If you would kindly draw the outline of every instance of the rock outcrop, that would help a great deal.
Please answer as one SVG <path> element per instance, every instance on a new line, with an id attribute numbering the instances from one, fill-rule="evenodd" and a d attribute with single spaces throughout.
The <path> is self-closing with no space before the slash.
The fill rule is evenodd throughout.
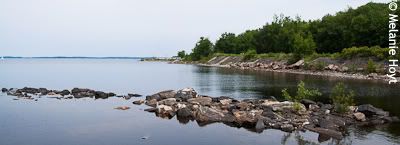
<path id="1" fill-rule="evenodd" d="M 320 134 L 320 139 L 327 139 L 331 138 L 338 139 L 342 139 L 345 135 L 346 127 L 354 124 L 365 125 L 376 125 L 388 123 L 395 121 L 397 117 L 390 117 L 388 113 L 371 105 L 361 105 L 357 107 L 352 106 L 354 109 L 344 114 L 335 113 L 332 105 L 306 100 L 301 101 L 300 109 L 294 109 L 292 101 L 279 102 L 274 99 L 247 99 L 239 101 L 229 97 L 211 97 L 198 95 L 194 89 L 188 88 L 176 91 L 170 90 L 157 93 L 150 96 L 146 97 L 146 105 L 152 107 L 144 111 L 153 112 L 158 116 L 165 118 L 171 118 L 176 116 L 179 121 L 183 123 L 189 122 L 190 120 L 195 121 L 201 126 L 218 122 L 231 126 L 238 127 L 244 127 L 259 132 L 268 128 L 278 129 L 287 132 L 291 132 L 297 130 L 309 130 Z"/>

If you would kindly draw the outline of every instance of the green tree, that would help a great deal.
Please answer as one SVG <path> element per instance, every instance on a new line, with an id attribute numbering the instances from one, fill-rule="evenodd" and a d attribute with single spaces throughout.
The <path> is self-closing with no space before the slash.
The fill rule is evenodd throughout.
<path id="1" fill-rule="evenodd" d="M 249 50 L 256 50 L 256 40 L 255 38 L 258 33 L 258 31 L 256 30 L 249 30 L 241 34 L 239 34 L 236 38 L 236 49 L 237 53 L 243 53 L 248 51 Z"/>
<path id="2" fill-rule="evenodd" d="M 184 57 L 185 59 L 186 53 L 183 49 L 182 51 L 179 51 L 177 55 L 179 57 L 183 59 Z"/>
<path id="3" fill-rule="evenodd" d="M 308 33 L 304 36 L 302 36 L 302 35 L 298 33 L 294 35 L 294 40 L 293 44 L 294 50 L 294 56 L 296 60 L 300 59 L 306 56 L 310 55 L 314 53 L 316 48 L 316 45 L 312 37 L 311 33 Z"/>
<path id="4" fill-rule="evenodd" d="M 201 37 L 199 41 L 197 42 L 195 46 L 192 50 L 192 54 L 191 52 L 190 56 L 193 61 L 197 61 L 201 59 L 202 57 L 206 57 L 210 55 L 212 53 L 212 49 L 213 45 L 211 41 L 207 38 Z"/>
<path id="5" fill-rule="evenodd" d="M 236 37 L 234 33 L 223 33 L 219 39 L 216 42 L 214 47 L 214 51 L 216 52 L 223 53 L 236 54 L 241 53 L 237 51 L 237 46 Z"/>

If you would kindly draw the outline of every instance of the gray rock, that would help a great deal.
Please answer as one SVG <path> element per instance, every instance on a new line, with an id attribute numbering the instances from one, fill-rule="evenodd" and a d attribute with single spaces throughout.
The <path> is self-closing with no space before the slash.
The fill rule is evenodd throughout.
<path id="1" fill-rule="evenodd" d="M 128 93 L 128 96 L 131 97 L 141 97 L 143 95 L 138 94 L 134 94 Z"/>
<path id="2" fill-rule="evenodd" d="M 144 111 L 151 112 L 156 112 L 157 108 L 146 108 L 148 109 L 144 109 Z"/>
<path id="3" fill-rule="evenodd" d="M 99 98 L 103 99 L 108 98 L 108 94 L 104 92 L 100 91 L 95 91 L 94 95 L 95 93 L 95 98 L 98 99 Z"/>
<path id="4" fill-rule="evenodd" d="M 256 131 L 260 131 L 264 130 L 266 126 L 265 125 L 263 119 L 258 119 L 258 120 L 255 127 Z"/>
<path id="5" fill-rule="evenodd" d="M 158 101 L 163 100 L 161 99 L 174 98 L 176 94 L 177 93 L 173 90 L 167 90 L 165 91 L 159 92 L 155 94 L 147 96 L 146 95 L 146 100 L 150 100 L 155 99 Z"/>
<path id="6" fill-rule="evenodd" d="M 146 101 L 142 100 L 135 100 L 137 101 L 133 101 L 132 103 L 138 105 L 140 105 L 144 103 Z"/>
<path id="7" fill-rule="evenodd" d="M 50 91 L 45 88 L 39 88 L 38 90 L 41 95 L 47 95 L 49 92 Z"/>
<path id="8" fill-rule="evenodd" d="M 2 88 L 2 91 L 3 93 L 8 91 L 8 89 L 6 88 Z"/>
<path id="9" fill-rule="evenodd" d="M 365 104 L 363 105 L 359 105 L 357 111 L 360 112 L 364 113 L 367 117 L 370 117 L 374 115 L 383 116 L 389 116 L 389 113 L 385 111 L 381 110 L 383 109 L 375 108 L 373 105 L 369 104 Z"/>
<path id="10" fill-rule="evenodd" d="M 184 118 L 189 118 L 193 117 L 193 115 L 191 111 L 188 107 L 184 107 L 186 108 L 182 108 L 178 110 L 177 111 L 177 117 Z"/>
<path id="11" fill-rule="evenodd" d="M 194 112 L 195 119 L 199 122 L 213 123 L 214 122 L 234 122 L 235 120 L 235 119 L 231 114 L 225 113 L 224 113 L 220 110 L 203 106 L 199 106 L 199 107 L 195 113 Z"/>
<path id="12" fill-rule="evenodd" d="M 354 118 L 358 121 L 366 121 L 366 118 L 364 114 L 360 112 L 357 112 L 353 114 Z"/>
<path id="13" fill-rule="evenodd" d="M 199 97 L 195 98 L 191 98 L 186 101 L 192 104 L 208 105 L 210 105 L 212 101 L 213 100 L 209 97 Z"/>
<path id="14" fill-rule="evenodd" d="M 180 98 L 185 101 L 192 98 L 196 98 L 197 96 L 197 92 L 192 88 L 186 88 L 181 90 L 180 90 L 176 93 L 175 98 Z"/>
<path id="15" fill-rule="evenodd" d="M 151 99 L 153 100 L 148 100 L 144 103 L 147 105 L 152 107 L 156 107 L 157 102 L 158 103 L 156 99 Z"/>
<path id="16" fill-rule="evenodd" d="M 64 90 L 58 93 L 63 96 L 71 94 L 70 93 L 70 91 L 68 90 Z"/>
<path id="17" fill-rule="evenodd" d="M 175 105 L 177 102 L 175 98 L 167 98 L 169 99 L 165 99 L 158 102 L 160 105 L 164 105 L 171 106 Z"/>

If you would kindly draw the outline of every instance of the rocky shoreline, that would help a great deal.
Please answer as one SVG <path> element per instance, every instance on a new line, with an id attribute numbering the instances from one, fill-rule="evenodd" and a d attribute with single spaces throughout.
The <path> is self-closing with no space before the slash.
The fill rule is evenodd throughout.
<path id="1" fill-rule="evenodd" d="M 371 73 L 364 74 L 365 68 L 361 65 L 366 65 L 366 61 L 364 62 L 358 62 L 359 64 L 351 64 L 356 66 L 355 72 L 351 72 L 349 67 L 345 66 L 350 64 L 347 62 L 342 62 L 328 58 L 322 58 L 314 60 L 312 63 L 316 64 L 322 62 L 324 66 L 318 70 L 314 68 L 306 68 L 306 64 L 304 60 L 300 60 L 293 64 L 289 65 L 288 66 L 287 61 L 283 60 L 259 59 L 252 61 L 242 61 L 242 58 L 237 56 L 218 56 L 211 59 L 207 63 L 191 62 L 186 62 L 178 60 L 169 62 L 172 64 L 193 64 L 201 66 L 231 68 L 243 70 L 249 70 L 264 71 L 277 72 L 299 74 L 311 75 L 320 76 L 325 76 L 341 78 L 360 79 L 369 80 L 388 81 L 389 79 L 385 74 Z M 378 71 L 383 71 L 387 68 L 382 68 Z M 400 72 L 397 72 L 397 76 L 400 76 Z"/>
<path id="2" fill-rule="evenodd" d="M 190 121 L 195 121 L 201 126 L 213 123 L 223 123 L 232 127 L 243 127 L 257 132 L 261 132 L 266 129 L 278 129 L 286 132 L 301 131 L 308 130 L 319 134 L 319 139 L 323 141 L 332 138 L 340 140 L 346 135 L 347 128 L 352 125 L 359 126 L 376 126 L 400 121 L 398 117 L 390 116 L 388 112 L 384 111 L 369 104 L 349 107 L 349 112 L 342 114 L 334 112 L 334 106 L 330 104 L 326 104 L 309 100 L 301 100 L 301 109 L 298 111 L 294 109 L 293 102 L 285 101 L 281 102 L 274 99 L 253 99 L 237 100 L 233 98 L 223 96 L 219 97 L 213 97 L 198 95 L 194 89 L 190 88 L 186 88 L 178 91 L 170 90 L 160 92 L 152 95 L 146 96 L 146 100 L 138 100 L 133 104 L 139 104 L 144 103 L 152 108 L 144 109 L 149 112 L 153 112 L 159 117 L 172 119 L 175 115 L 180 122 L 185 123 Z"/>
<path id="3" fill-rule="evenodd" d="M 278 129 L 286 132 L 301 131 L 310 131 L 318 133 L 320 142 L 331 138 L 339 140 L 344 138 L 348 133 L 347 128 L 351 126 L 377 126 L 399 121 L 399 118 L 395 116 L 390 116 L 389 112 L 383 110 L 375 107 L 369 104 L 365 104 L 357 106 L 350 106 L 348 112 L 340 114 L 336 113 L 333 105 L 305 99 L 301 100 L 300 109 L 293 107 L 294 102 L 286 101 L 279 101 L 272 97 L 269 99 L 250 99 L 238 100 L 227 96 L 214 97 L 199 95 L 193 88 L 186 88 L 178 91 L 170 90 L 164 91 L 135 100 L 131 103 L 138 105 L 146 104 L 151 107 L 143 111 L 154 112 L 156 116 L 170 119 L 176 117 L 182 123 L 187 123 L 190 121 L 196 121 L 201 127 L 213 123 L 222 123 L 232 127 L 243 127 L 256 132 L 261 132 L 266 129 Z M 73 88 L 71 91 L 66 89 L 61 91 L 53 90 L 49 90 L 45 88 L 34 88 L 26 87 L 21 89 L 11 88 L 12 89 L 3 88 L 2 92 L 10 96 L 16 96 L 16 99 L 27 99 L 36 101 L 42 96 L 47 96 L 48 98 L 67 99 L 91 98 L 100 99 L 105 99 L 111 97 L 122 97 L 128 100 L 131 97 L 138 97 L 142 96 L 138 94 L 116 95 L 115 93 L 98 91 L 84 88 Z M 113 109 L 126 110 L 132 108 L 127 106 L 121 106 Z"/>

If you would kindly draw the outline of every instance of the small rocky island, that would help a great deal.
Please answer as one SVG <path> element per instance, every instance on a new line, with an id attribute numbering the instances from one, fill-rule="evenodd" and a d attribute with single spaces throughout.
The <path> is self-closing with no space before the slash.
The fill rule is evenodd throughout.
<path id="1" fill-rule="evenodd" d="M 340 140 L 346 135 L 347 128 L 351 126 L 376 126 L 399 121 L 398 117 L 392 116 L 387 112 L 368 104 L 356 106 L 350 106 L 347 113 L 335 113 L 333 105 L 305 99 L 301 101 L 300 109 L 294 109 L 294 102 L 286 101 L 279 101 L 272 97 L 269 99 L 250 99 L 238 100 L 227 96 L 214 97 L 199 95 L 193 88 L 186 88 L 178 91 L 171 90 L 163 91 L 152 95 L 146 96 L 145 100 L 141 99 L 134 101 L 133 104 L 140 105 L 144 103 L 152 108 L 144 109 L 149 112 L 153 112 L 159 117 L 172 119 L 175 115 L 180 122 L 185 123 L 191 121 L 195 121 L 201 126 L 213 123 L 223 123 L 232 127 L 243 127 L 256 132 L 261 132 L 266 129 L 278 129 L 287 132 L 300 131 L 304 131 L 308 130 L 319 134 L 319 140 L 327 140 L 331 138 Z M 48 96 L 49 98 L 66 99 L 76 99 L 89 97 L 99 99 L 105 99 L 109 97 L 123 97 L 128 99 L 131 97 L 140 97 L 140 94 L 116 95 L 115 93 L 98 91 L 82 88 L 75 88 L 70 91 L 66 90 L 59 91 L 55 90 L 49 90 L 45 88 L 34 88 L 26 87 L 21 89 L 11 89 L 3 88 L 2 92 L 12 96 L 18 96 L 14 99 L 28 99 L 37 101 L 36 96 Z M 121 110 L 125 110 L 131 108 L 127 106 L 114 108 Z"/>
<path id="2" fill-rule="evenodd" d="M 398 117 L 390 116 L 388 112 L 384 111 L 369 104 L 348 107 L 350 111 L 344 114 L 336 113 L 332 111 L 334 106 L 330 104 L 317 103 L 306 99 L 301 101 L 301 110 L 294 109 L 293 102 L 285 101 L 281 102 L 273 98 L 269 99 L 253 99 L 237 100 L 233 98 L 223 96 L 219 97 L 213 97 L 198 95 L 194 89 L 190 88 L 186 88 L 178 91 L 170 90 L 160 92 L 152 95 L 146 96 L 146 101 L 142 100 L 135 101 L 134 104 L 139 104 L 144 103 L 152 108 L 144 110 L 150 112 L 154 112 L 157 116 L 165 118 L 171 118 L 177 116 L 178 120 L 185 123 L 191 120 L 195 120 L 201 126 L 213 123 L 220 122 L 233 127 L 242 127 L 259 132 L 269 128 L 281 130 L 287 132 L 308 130 L 314 132 L 319 133 L 319 139 L 326 140 L 332 138 L 340 140 L 346 135 L 346 128 L 352 125 L 361 126 L 372 126 L 385 124 L 399 121 Z"/>

